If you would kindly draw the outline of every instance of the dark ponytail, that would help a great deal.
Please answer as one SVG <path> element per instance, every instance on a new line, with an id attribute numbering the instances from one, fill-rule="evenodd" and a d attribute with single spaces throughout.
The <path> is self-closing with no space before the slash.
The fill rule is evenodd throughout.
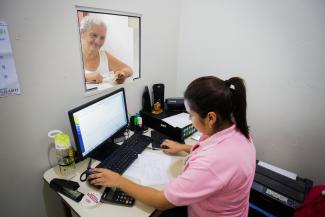
<path id="1" fill-rule="evenodd" d="M 237 127 L 242 134 L 249 140 L 249 130 L 247 125 L 246 114 L 246 92 L 244 82 L 241 78 L 237 77 L 230 78 L 229 80 L 224 81 L 216 77 L 212 76 L 204 76 L 206 77 L 201 77 L 191 82 L 184 93 L 184 97 L 188 104 L 191 110 L 197 112 L 201 118 L 205 118 L 208 112 L 217 112 L 221 118 L 217 124 L 216 122 L 216 127 L 223 121 L 231 121 L 232 117 L 234 118 Z"/>
<path id="2" fill-rule="evenodd" d="M 249 128 L 247 124 L 246 113 L 246 109 L 247 105 L 246 100 L 246 89 L 244 83 L 244 82 L 241 78 L 237 77 L 233 77 L 228 80 L 225 81 L 225 84 L 231 89 L 232 93 L 233 116 L 236 122 L 237 128 L 244 134 L 246 138 L 249 138 Z"/>

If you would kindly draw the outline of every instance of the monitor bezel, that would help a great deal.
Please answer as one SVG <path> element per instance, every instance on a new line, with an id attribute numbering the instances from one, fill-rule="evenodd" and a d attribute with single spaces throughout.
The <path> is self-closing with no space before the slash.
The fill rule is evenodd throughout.
<path id="1" fill-rule="evenodd" d="M 97 98 L 91 101 L 81 105 L 68 111 L 69 120 L 73 135 L 75 143 L 78 158 L 81 160 L 85 159 L 101 147 L 102 147 L 106 144 L 111 141 L 111 138 L 124 131 L 128 127 L 129 123 L 128 113 L 127 108 L 125 93 L 125 91 L 123 87 L 114 91 L 103 96 Z M 122 92 L 124 102 L 125 116 L 127 121 L 125 125 L 124 125 L 119 129 L 111 136 L 104 141 L 95 148 L 89 152 L 84 156 L 82 155 L 80 143 L 78 138 L 76 126 L 74 123 L 74 119 L 73 114 L 83 109 L 112 96 L 119 93 L 120 92 Z"/>

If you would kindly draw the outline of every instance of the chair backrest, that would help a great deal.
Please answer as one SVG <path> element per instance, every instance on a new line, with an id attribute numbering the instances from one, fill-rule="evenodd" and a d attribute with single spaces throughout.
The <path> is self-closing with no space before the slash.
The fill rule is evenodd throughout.
<path id="1" fill-rule="evenodd" d="M 303 203 L 296 211 L 294 217 L 325 217 L 325 185 L 315 185 L 309 192 Z"/>

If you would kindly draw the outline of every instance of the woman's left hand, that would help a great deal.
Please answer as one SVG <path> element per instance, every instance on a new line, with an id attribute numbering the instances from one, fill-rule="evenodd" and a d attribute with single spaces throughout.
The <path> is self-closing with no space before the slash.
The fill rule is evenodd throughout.
<path id="1" fill-rule="evenodd" d="M 116 78 L 117 76 L 116 82 L 119 84 L 125 83 L 124 82 L 126 78 L 125 72 L 123 70 L 119 70 L 115 72 Z"/>
<path id="2" fill-rule="evenodd" d="M 95 168 L 91 170 L 92 174 L 87 178 L 89 179 L 91 184 L 95 185 L 99 185 L 109 187 L 116 187 L 121 179 L 121 176 L 117 173 L 107 169 L 99 168 Z"/>

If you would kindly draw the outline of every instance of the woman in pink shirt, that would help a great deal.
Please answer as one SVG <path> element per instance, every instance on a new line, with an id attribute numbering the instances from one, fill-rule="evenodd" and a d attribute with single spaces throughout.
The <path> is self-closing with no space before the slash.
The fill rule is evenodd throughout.
<path id="1" fill-rule="evenodd" d="M 201 217 L 224 216 L 248 216 L 249 194 L 255 172 L 255 148 L 250 137 L 246 119 L 246 92 L 243 80 L 237 77 L 224 81 L 216 77 L 206 76 L 197 79 L 190 83 L 184 94 L 186 108 L 189 113 L 194 127 L 203 134 L 197 144 L 193 146 L 181 144 L 170 140 L 164 141 L 162 145 L 168 147 L 163 151 L 168 154 L 172 154 L 184 151 L 189 153 L 182 173 L 168 184 L 163 192 L 152 188 L 139 185 L 107 169 L 94 169 L 91 177 L 91 184 L 118 187 L 135 198 L 149 205 L 162 210 L 171 209 L 164 212 L 162 216 L 180 216 Z"/>

